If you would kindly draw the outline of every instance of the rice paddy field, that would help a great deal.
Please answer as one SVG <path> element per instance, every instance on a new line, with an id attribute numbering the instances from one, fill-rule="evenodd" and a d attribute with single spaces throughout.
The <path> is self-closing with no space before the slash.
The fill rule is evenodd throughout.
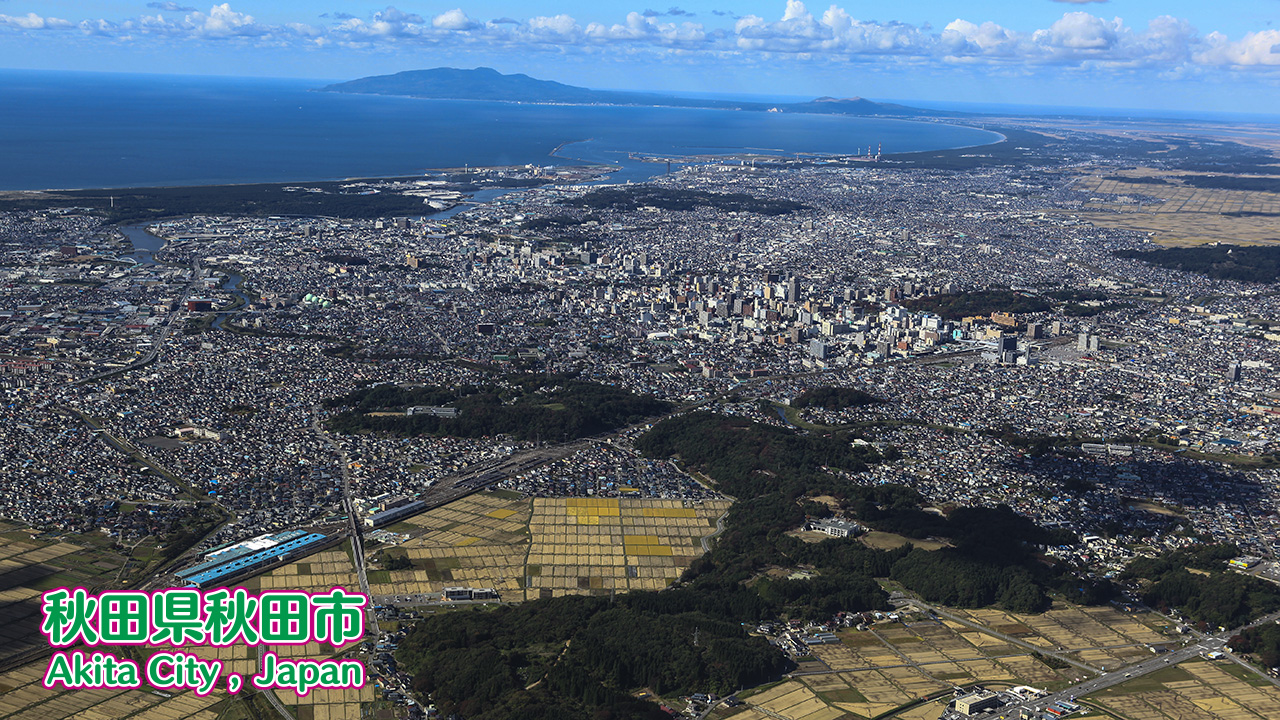
<path id="1" fill-rule="evenodd" d="M 251 717 L 246 703 L 262 703 L 252 698 L 258 692 L 248 687 L 234 698 L 225 693 L 225 682 L 203 699 L 190 692 L 177 693 L 149 689 L 113 690 L 67 690 L 43 688 L 41 681 L 49 660 L 42 658 L 0 675 L 0 718 L 34 718 L 40 720 L 58 720 L 62 718 L 180 720 L 187 718 L 228 720 L 238 717 Z M 351 556 L 344 545 L 309 556 L 302 561 L 286 565 L 239 584 L 250 590 L 287 589 L 317 592 L 340 586 L 355 592 L 359 589 Z M 303 696 L 288 690 L 272 690 L 297 720 L 342 720 L 363 715 L 377 699 L 372 683 L 352 689 L 316 689 Z M 269 650 L 284 658 L 325 659 L 351 650 L 358 642 L 337 648 L 315 642 L 302 645 L 191 647 L 186 649 L 205 660 L 216 659 L 223 662 L 223 677 L 234 671 L 247 678 L 259 671 L 261 653 Z M 154 653 L 166 648 L 105 648 L 107 652 L 142 663 Z M 39 613 L 38 598 L 33 610 Z"/>
<path id="2" fill-rule="evenodd" d="M 505 600 L 666 587 L 701 553 L 700 539 L 712 533 L 729 502 L 637 499 L 516 499 L 505 493 L 480 493 L 401 523 L 396 529 L 414 537 L 390 550 L 410 558 L 412 570 L 370 570 L 373 595 L 430 593 L 452 585 L 497 588 Z M 202 699 L 189 692 L 171 693 L 147 688 L 132 690 L 52 690 L 41 687 L 47 656 L 0 673 L 0 718 L 141 718 L 163 720 L 251 717 L 253 708 L 265 709 L 262 699 L 250 688 L 232 699 L 223 686 Z M 87 544 L 33 541 L 28 533 L 0 533 L 0 574 L 13 581 L 0 589 L 0 652 L 11 657 L 17 651 L 42 649 L 45 639 L 38 633 L 40 592 L 65 585 L 106 586 L 127 560 Z M 311 555 L 237 584 L 253 591 L 284 589 L 318 592 L 334 588 L 360 589 L 348 544 Z M 332 720 L 375 715 L 380 705 L 374 685 L 354 689 L 314 690 L 303 697 L 287 690 L 272 690 L 298 720 Z M 313 643 L 295 646 L 194 647 L 189 650 L 204 659 L 221 660 L 224 673 L 256 674 L 262 653 L 270 649 L 283 658 L 325 659 L 351 650 Z M 105 649 L 144 662 L 157 648 Z"/>
<path id="3" fill-rule="evenodd" d="M 174 693 L 136 689 L 120 690 L 100 689 L 54 690 L 44 688 L 41 683 L 46 663 L 42 661 L 0 674 L 0 718 L 19 720 L 60 720 L 64 718 L 82 718 L 86 720 L 187 720 L 216 720 L 220 717 L 217 708 L 227 698 L 217 693 L 201 698 L 190 692 Z"/>
<path id="4" fill-rule="evenodd" d="M 1093 667 L 1113 669 L 1151 656 L 1148 646 L 1172 641 L 1166 619 L 1151 613 L 1127 613 L 1112 606 L 1078 607 L 1059 603 L 1041 615 L 1018 615 L 994 609 L 983 609 L 952 612 L 957 616 L 1046 650 L 1060 649 L 1070 657 Z"/>
<path id="5" fill-rule="evenodd" d="M 1155 233 L 1155 242 L 1170 246 L 1191 246 L 1214 242 L 1228 242 L 1238 244 L 1274 244 L 1280 242 L 1275 222 L 1280 213 L 1280 193 L 1195 187 L 1177 183 L 1176 177 L 1147 169 L 1139 168 L 1123 172 L 1135 178 L 1168 177 L 1170 184 L 1153 184 L 1142 182 L 1127 182 L 1112 175 L 1087 176 L 1078 180 L 1075 189 L 1095 195 L 1095 199 L 1085 204 L 1081 218 L 1100 226 L 1125 228 Z M 1139 196 L 1158 198 L 1160 202 L 1134 202 Z M 1130 202 L 1118 202 L 1116 197 L 1129 198 Z"/>
<path id="6" fill-rule="evenodd" d="M 879 624 L 866 631 L 844 630 L 837 633 L 840 643 L 812 646 L 815 663 L 803 663 L 802 674 L 758 692 L 740 694 L 746 705 L 737 709 L 717 711 L 717 717 L 770 718 L 777 720 L 824 720 L 831 717 L 854 718 L 890 717 L 902 720 L 932 720 L 940 715 L 953 687 L 978 683 L 992 687 L 1024 685 L 1049 689 L 1070 685 L 1083 674 L 1075 668 L 1055 669 L 1032 655 L 1031 651 L 996 635 L 1009 635 L 1050 651 L 1063 646 L 1072 657 L 1085 657 L 1118 665 L 1151 656 L 1147 645 L 1171 640 L 1162 631 L 1163 619 L 1151 614 L 1127 613 L 1112 607 L 1087 608 L 1058 604 L 1042 615 L 1016 615 L 988 609 L 952 612 L 973 625 L 911 613 L 901 622 Z M 920 702 L 941 694 L 948 696 L 939 702 Z M 1159 720 L 1182 720 L 1175 714 Z"/>
<path id="7" fill-rule="evenodd" d="M 39 632 L 41 595 L 45 590 L 66 586 L 93 588 L 111 584 L 126 561 L 123 555 L 110 549 L 103 538 L 86 538 L 83 543 L 38 539 L 14 526 L 0 526 L 0 662 L 45 647 L 45 640 Z"/>
<path id="8" fill-rule="evenodd" d="M 406 556 L 413 568 L 400 570 L 374 570 L 368 574 L 374 596 L 437 593 L 447 586 L 497 588 L 503 600 L 522 600 L 566 595 L 663 588 L 678 577 L 702 552 L 700 539 L 714 532 L 716 520 L 728 509 L 729 501 L 607 498 L 553 498 L 511 499 L 498 494 L 478 494 L 415 517 L 392 528 L 416 536 L 386 552 Z"/>
<path id="9" fill-rule="evenodd" d="M 1210 661 L 1197 658 L 1108 689 L 1086 698 L 1086 702 L 1124 720 L 1269 720 L 1280 715 L 1280 689 L 1267 679 L 1252 673 L 1229 660 Z"/>
<path id="10" fill-rule="evenodd" d="M 1064 687 L 1082 674 L 1076 668 L 1055 669 L 1006 637 L 1098 667 L 1112 669 L 1150 655 L 1149 645 L 1173 641 L 1164 618 L 1107 607 L 1087 608 L 1057 604 L 1043 615 L 1021 615 L 990 609 L 951 611 L 956 620 L 909 612 L 901 622 L 877 624 L 867 631 L 840 630 L 839 643 L 815 646 L 800 675 L 743 695 L 744 707 L 717 710 L 714 716 L 784 720 L 890 717 L 906 720 L 931 720 L 941 713 L 941 702 L 929 700 L 959 685 Z M 447 586 L 494 587 L 506 601 L 666 587 L 701 553 L 701 539 L 712 533 L 729 502 L 616 498 L 521 498 L 505 493 L 480 493 L 410 519 L 392 528 L 404 542 L 375 549 L 375 554 L 402 555 L 411 567 L 398 570 L 371 568 L 369 578 L 374 596 L 436 594 Z M 259 692 L 248 690 L 233 698 L 220 688 L 207 697 L 148 690 L 47 690 L 39 684 L 48 660 L 41 659 L 0 673 L 0 718 L 115 718 L 236 720 L 269 711 Z M 1280 707 L 1280 689 L 1235 667 L 1197 661 L 1099 694 L 1099 707 L 1125 720 L 1240 719 L 1266 717 L 1266 707 Z M 103 556 L 101 549 L 68 542 L 37 542 L 27 536 L 0 535 L 0 566 L 37 579 L 0 591 L 0 613 L 25 605 L 32 629 L 37 621 L 40 589 L 51 579 L 118 571 L 125 558 Z M 359 588 L 349 546 L 344 543 L 242 582 L 249 590 Z M 374 685 L 348 690 L 316 690 L 303 697 L 289 691 L 272 691 L 298 720 L 327 720 L 377 716 L 384 706 Z M 225 672 L 256 674 L 264 647 L 238 646 L 194 649 L 200 657 L 223 660 Z M 314 644 L 268 648 L 287 658 L 325 659 L 351 649 Z M 12 637 L 21 618 L 11 615 L 0 631 Z M 127 652 L 140 660 L 155 650 L 137 647 Z M 38 633 L 27 642 L 43 643 Z"/>

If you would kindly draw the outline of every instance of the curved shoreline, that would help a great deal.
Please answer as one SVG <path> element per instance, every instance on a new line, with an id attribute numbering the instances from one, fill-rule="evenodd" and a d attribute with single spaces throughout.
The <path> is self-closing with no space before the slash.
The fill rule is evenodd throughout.
<path id="1" fill-rule="evenodd" d="M 124 185 L 92 185 L 0 190 L 0 194 L 13 193 L 105 192 L 115 190 L 132 190 L 170 188 L 224 187 L 252 185 L 299 184 L 311 182 L 345 182 L 417 178 L 456 167 L 456 163 L 435 165 L 425 165 L 388 172 L 376 172 L 358 175 L 343 174 L 338 175 L 260 179 L 162 181 L 152 182 L 143 181 Z M 991 137 L 990 141 L 956 145 L 941 142 L 941 146 L 907 150 L 890 150 L 885 156 L 910 153 L 951 151 L 997 144 L 1008 139 L 1000 132 L 941 118 L 925 119 L 870 115 L 855 115 L 795 112 L 780 115 L 796 119 L 829 118 L 844 125 L 855 131 L 860 122 L 899 124 L 953 128 L 962 131 L 978 131 Z M 597 136 L 572 138 L 573 128 L 564 128 L 571 139 L 562 139 L 542 157 L 558 161 L 605 167 L 620 167 L 621 163 L 612 160 L 575 157 L 570 146 L 601 139 Z M 622 105 L 573 105 L 587 109 L 600 108 L 678 110 L 742 114 L 746 111 L 717 108 Z M 854 157 L 856 152 L 832 152 L 819 149 L 791 150 L 778 148 L 764 154 L 784 156 L 789 154 L 816 157 Z M 732 156 L 761 151 L 745 145 L 738 147 L 707 148 L 715 151 L 695 154 Z M 665 154 L 644 151 L 645 138 L 641 137 L 635 144 L 641 147 L 622 148 L 618 152 L 642 154 Z M 476 165 L 476 169 L 491 169 L 501 167 L 515 167 L 526 163 L 509 161 L 504 165 Z M 825 129 L 826 137 L 819 136 L 819 144 L 823 139 L 838 145 L 841 136 Z M 741 138 L 758 148 L 762 143 L 775 144 L 762 137 Z M 515 106 L 540 107 L 537 103 L 502 103 Z M 919 135 L 906 131 L 904 139 L 907 143 Z M 696 135 L 685 147 L 697 148 Z M 456 102 L 495 103 L 499 101 L 478 101 L 450 100 Z M 869 137 L 875 137 L 875 128 L 864 133 Z M 538 164 L 538 160 L 530 156 L 530 164 Z M 751 113 L 765 117 L 769 113 Z M 770 131 L 762 128 L 756 134 Z M 621 147 L 626 142 L 615 142 Z M 416 100 L 432 100 L 409 97 Z"/>

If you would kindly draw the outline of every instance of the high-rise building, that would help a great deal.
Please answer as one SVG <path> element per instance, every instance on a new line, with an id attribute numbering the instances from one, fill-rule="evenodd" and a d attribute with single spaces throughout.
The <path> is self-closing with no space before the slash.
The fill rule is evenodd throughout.
<path id="1" fill-rule="evenodd" d="M 786 298 L 787 302 L 798 302 L 800 295 L 799 277 L 793 276 L 787 281 Z"/>
<path id="2" fill-rule="evenodd" d="M 1043 325 L 1038 322 L 1032 322 L 1027 324 L 1026 333 L 1026 337 L 1030 339 L 1041 339 L 1043 336 Z"/>
<path id="3" fill-rule="evenodd" d="M 1227 379 L 1231 382 L 1240 382 L 1242 375 L 1242 369 L 1240 363 L 1233 363 L 1229 365 L 1227 372 Z"/>

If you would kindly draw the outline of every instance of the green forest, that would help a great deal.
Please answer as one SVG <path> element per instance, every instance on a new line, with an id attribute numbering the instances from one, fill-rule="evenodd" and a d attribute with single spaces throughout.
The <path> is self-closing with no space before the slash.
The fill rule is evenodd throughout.
<path id="1" fill-rule="evenodd" d="M 407 437 L 426 435 L 477 438 L 505 434 L 523 440 L 566 441 L 610 431 L 671 411 L 671 403 L 634 393 L 622 388 L 551 375 L 508 376 L 506 385 L 467 386 L 448 388 L 428 386 L 406 388 L 391 384 L 369 386 L 323 402 L 328 408 L 350 408 L 337 413 L 329 421 L 330 430 L 348 434 L 371 432 Z M 398 412 L 412 406 L 457 407 L 458 415 L 453 418 L 425 414 L 405 415 Z M 396 415 L 370 415 L 378 411 L 396 411 Z"/>
<path id="2" fill-rule="evenodd" d="M 884 401 L 870 394 L 854 388 L 832 387 L 811 388 L 791 401 L 791 407 L 801 409 L 809 407 L 819 407 L 829 410 L 836 410 L 845 409 L 880 403 Z"/>
<path id="3" fill-rule="evenodd" d="M 1265 283 L 1273 283 L 1280 279 L 1280 246 L 1257 246 L 1203 245 L 1194 247 L 1165 248 L 1147 251 L 1132 249 L 1114 251 L 1115 256 L 1135 259 L 1162 267 L 1198 273 L 1218 279 Z M 1279 230 L 1276 239 L 1280 239 Z"/>
<path id="4" fill-rule="evenodd" d="M 1253 655 L 1255 660 L 1265 668 L 1273 668 L 1280 667 L 1280 625 L 1273 623 L 1262 625 L 1247 629 L 1232 637 L 1228 643 L 1233 652 Z"/>
<path id="5" fill-rule="evenodd" d="M 763 638 L 749 637 L 738 623 L 719 619 L 695 610 L 668 612 L 652 600 L 655 593 L 634 593 L 613 598 L 572 596 L 483 611 L 467 611 L 436 615 L 419 622 L 398 648 L 397 658 L 414 677 L 414 690 L 430 694 L 443 711 L 481 720 L 491 718 L 668 718 L 654 704 L 634 699 L 627 691 L 641 687 L 662 695 L 710 692 L 726 694 L 767 681 L 790 669 L 791 664 Z"/>
<path id="6" fill-rule="evenodd" d="M 613 209 L 625 212 L 633 211 L 641 207 L 650 206 L 665 210 L 688 211 L 703 207 L 729 212 L 748 212 L 766 215 L 783 215 L 808 208 L 804 204 L 787 200 L 758 198 L 744 193 L 716 193 L 703 191 L 656 187 L 647 185 L 637 185 L 624 188 L 608 188 L 596 190 L 574 199 L 562 201 L 562 204 L 595 209 Z"/>
<path id="7" fill-rule="evenodd" d="M 494 611 L 454 613 L 421 621 L 401 647 L 399 659 L 414 674 L 417 690 L 428 693 L 446 711 L 484 720 L 515 718 L 657 718 L 655 705 L 636 701 L 631 693 L 641 687 L 666 695 L 694 692 L 726 693 L 766 681 L 788 669 L 785 657 L 761 639 L 747 636 L 742 625 L 780 617 L 826 620 L 839 611 L 888 610 L 888 597 L 876 578 L 894 578 L 929 601 L 961 606 L 997 605 L 1021 612 L 1046 609 L 1051 592 L 1077 602 L 1105 603 L 1114 593 L 1109 582 L 1080 580 L 1066 567 L 1047 564 L 1036 547 L 1076 541 L 1070 533 L 1046 530 L 1006 508 L 958 508 L 945 515 L 925 510 L 918 492 L 896 485 L 861 486 L 848 476 L 883 460 L 881 453 L 845 432 L 810 434 L 706 412 L 696 412 L 664 419 L 635 441 L 638 450 L 651 457 L 672 457 L 737 499 L 711 552 L 696 560 L 677 584 L 661 592 L 644 592 L 608 597 L 567 597 L 538 600 Z M 873 549 L 850 537 L 809 544 L 789 534 L 810 517 L 832 515 L 832 508 L 815 497 L 834 497 L 839 512 L 870 526 L 918 538 L 947 538 L 949 547 L 931 552 L 904 545 L 892 550 Z M 806 569 L 810 577 L 792 580 L 785 576 L 793 569 Z"/>
<path id="8" fill-rule="evenodd" d="M 1157 558 L 1137 558 L 1126 569 L 1122 579 L 1140 581 L 1144 588 L 1142 599 L 1150 606 L 1164 611 L 1176 609 L 1203 629 L 1238 627 L 1251 619 L 1280 609 L 1280 588 L 1263 580 L 1228 570 L 1227 561 L 1239 555 L 1238 548 L 1227 543 L 1184 550 L 1171 551 Z"/>
<path id="9" fill-rule="evenodd" d="M 993 312 L 1016 313 L 1027 313 L 1046 312 L 1052 309 L 1050 302 L 1041 297 L 1026 295 L 1009 290 L 985 290 L 949 295 L 936 295 L 910 299 L 902 303 L 911 310 L 934 313 L 950 320 L 956 320 L 971 316 L 988 316 Z"/>

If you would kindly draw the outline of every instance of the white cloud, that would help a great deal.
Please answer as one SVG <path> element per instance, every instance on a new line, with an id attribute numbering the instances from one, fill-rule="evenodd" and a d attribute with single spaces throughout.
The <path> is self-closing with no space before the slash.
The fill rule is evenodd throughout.
<path id="1" fill-rule="evenodd" d="M 428 18 L 390 6 L 362 18 L 327 12 L 325 26 L 303 23 L 267 24 L 234 9 L 231 1 L 213 5 L 208 12 L 190 11 L 177 18 L 172 14 L 187 9 L 169 0 L 148 3 L 159 12 L 125 19 L 88 18 L 75 22 L 29 14 L 22 16 L 0 15 L 0 34 L 58 30 L 126 42 L 230 42 L 250 46 L 317 48 L 326 46 L 389 50 L 455 46 L 593 53 L 651 53 L 659 60 L 671 53 L 706 53 L 710 56 L 767 59 L 776 54 L 844 61 L 861 59 L 918 66 L 957 64 L 1020 67 L 1058 66 L 1096 71 L 1146 69 L 1171 74 L 1226 68 L 1280 68 L 1280 30 L 1266 30 L 1232 38 L 1217 32 L 1202 34 L 1186 20 L 1164 15 L 1149 21 L 1145 27 L 1128 25 L 1120 18 L 1107 19 L 1079 10 L 1067 12 L 1046 27 L 1014 29 L 983 18 L 957 18 L 938 31 L 927 25 L 859 19 L 847 8 L 832 3 L 817 13 L 800 0 L 780 0 L 776 20 L 753 15 L 737 17 L 731 29 L 709 29 L 676 6 L 665 12 L 637 10 L 616 21 L 583 21 L 566 14 L 515 19 L 504 17 L 488 22 L 477 21 L 460 6 Z"/>
<path id="2" fill-rule="evenodd" d="M 940 36 L 941 44 L 949 55 L 1012 55 L 1016 53 L 1021 43 L 1018 35 L 995 23 L 988 21 L 980 25 L 961 19 L 957 19 L 946 25 Z"/>
<path id="3" fill-rule="evenodd" d="M 512 40 L 525 40 L 535 43 L 562 44 L 576 44 L 582 41 L 582 29 L 574 18 L 565 14 L 560 14 L 553 16 L 539 16 L 531 18 L 517 31 L 513 31 Z"/>
<path id="4" fill-rule="evenodd" d="M 437 16 L 432 21 L 433 27 L 444 30 L 459 31 L 472 30 L 482 26 L 482 24 L 472 19 L 462 10 L 459 8 L 448 11 Z"/>
<path id="5" fill-rule="evenodd" d="M 61 19 L 50 17 L 41 17 L 30 11 L 26 16 L 12 16 L 0 14 L 0 26 L 28 30 L 54 29 L 73 26 L 71 22 Z"/>
<path id="6" fill-rule="evenodd" d="M 397 24 L 420 24 L 424 22 L 422 16 L 416 14 L 404 12 L 392 6 L 388 6 L 385 10 L 374 14 L 373 18 L 375 22 L 383 22 Z M 461 13 L 460 9 L 452 12 Z"/>
<path id="7" fill-rule="evenodd" d="M 254 17 L 232 10 L 229 3 L 223 3 L 213 6 L 208 14 L 196 12 L 186 16 L 185 21 L 196 35 L 214 38 L 243 37 L 259 37 L 268 33 L 270 29 L 255 22 Z"/>
<path id="8" fill-rule="evenodd" d="M 1202 64 L 1231 66 L 1244 68 L 1253 67 L 1273 67 L 1280 66 L 1280 30 L 1266 30 L 1258 32 L 1247 33 L 1243 38 L 1237 41 L 1232 41 L 1223 34 L 1216 32 L 1210 33 L 1205 39 L 1206 47 L 1196 54 L 1195 59 Z"/>
<path id="9" fill-rule="evenodd" d="M 831 52 L 864 54 L 927 54 L 937 40 L 920 28 L 897 22 L 884 23 L 854 19 L 846 10 L 832 4 L 820 18 L 814 16 L 800 0 L 787 0 L 782 20 L 770 23 L 757 16 L 751 15 L 740 18 L 735 25 L 738 47 L 743 50 L 800 53 L 826 53 Z"/>
<path id="10" fill-rule="evenodd" d="M 1072 50 L 1090 50 L 1097 51 L 1111 49 L 1118 42 L 1118 33 L 1123 32 L 1123 23 L 1118 17 L 1109 22 L 1085 12 L 1069 12 L 1045 30 L 1036 31 L 1032 36 L 1035 41 L 1053 48 Z"/>
<path id="11" fill-rule="evenodd" d="M 631 11 L 626 18 L 625 23 L 608 26 L 598 23 L 590 23 L 584 31 L 585 38 L 594 42 L 647 42 L 662 46 L 675 47 L 693 47 L 703 43 L 707 38 L 707 34 L 700 25 L 693 23 L 676 24 L 659 22 L 656 16 Z"/>

